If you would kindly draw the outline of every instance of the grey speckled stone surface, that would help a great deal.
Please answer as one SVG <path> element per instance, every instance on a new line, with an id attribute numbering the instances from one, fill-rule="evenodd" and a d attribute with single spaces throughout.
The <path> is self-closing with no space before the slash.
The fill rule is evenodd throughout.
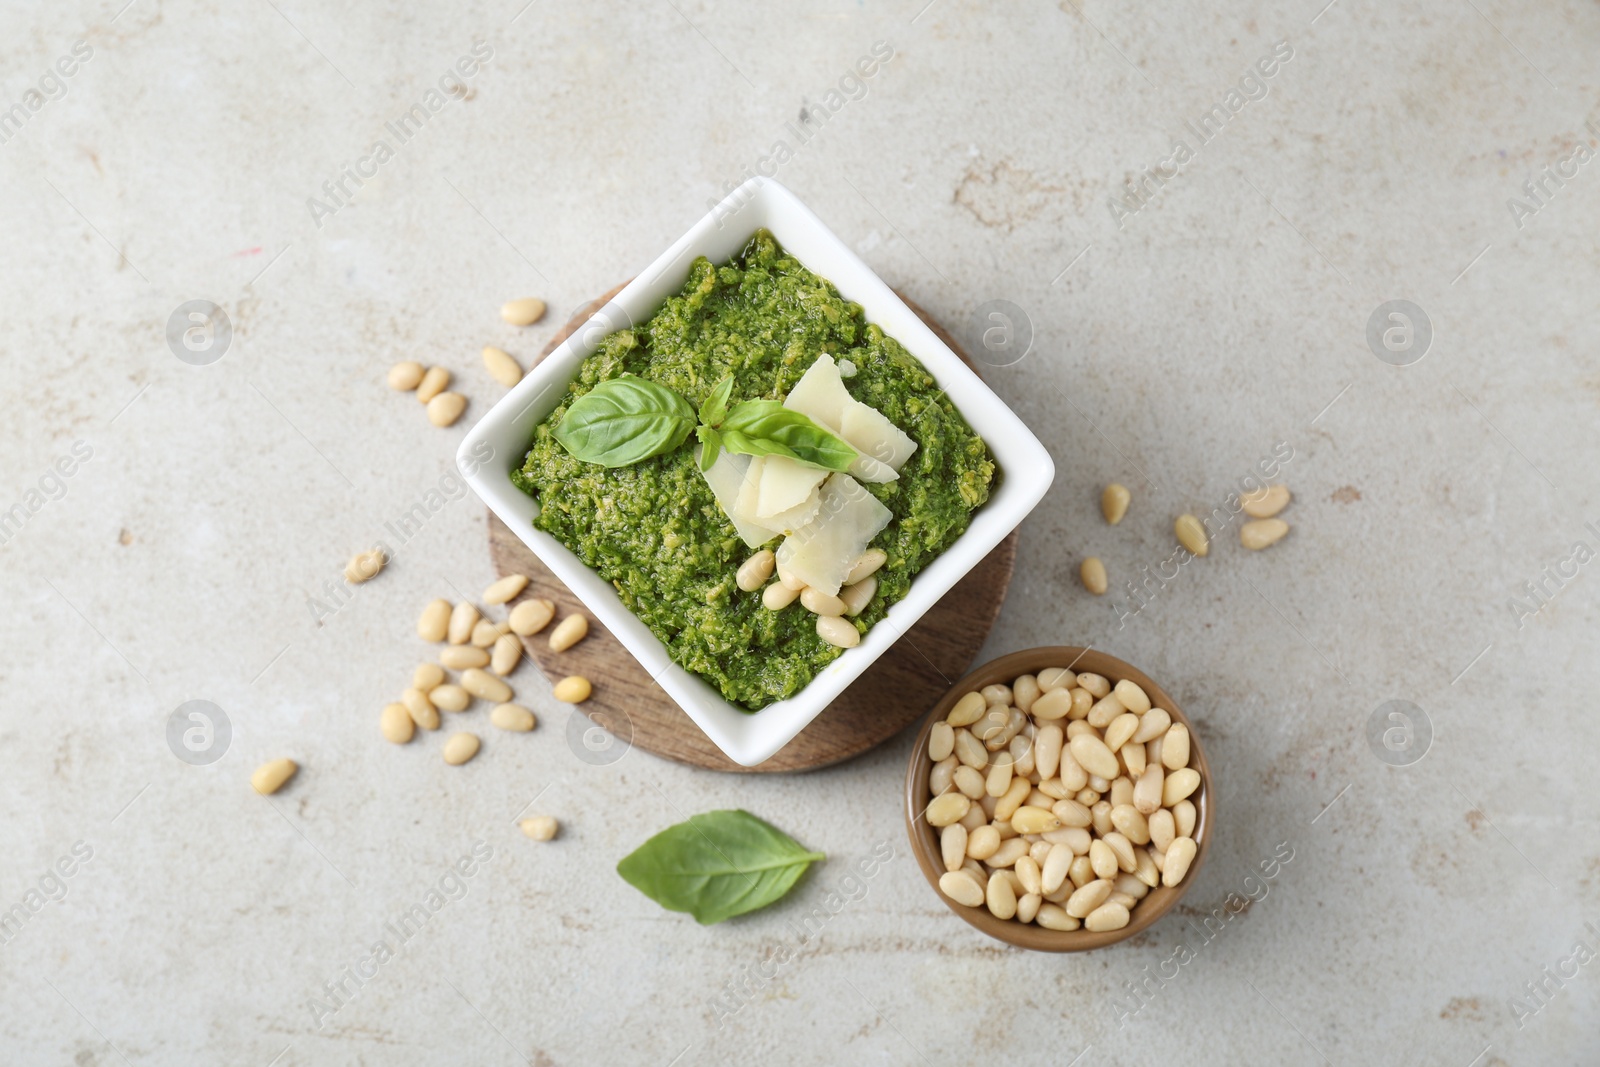
<path id="1" fill-rule="evenodd" d="M 786 4 L 372 3 L 9 3 L 0 16 L 0 142 L 0 355 L 6 368 L 0 508 L 24 505 L 0 550 L 0 908 L 22 907 L 0 941 L 0 1059 L 13 1064 L 809 1063 L 1270 1064 L 1529 1065 L 1600 1063 L 1600 964 L 1571 959 L 1579 938 L 1600 950 L 1600 837 L 1593 799 L 1597 605 L 1596 534 L 1600 162 L 1584 161 L 1597 141 L 1600 8 L 1580 0 L 1195 4 Z M 958 329 L 984 300 L 1012 300 L 1031 320 L 1032 353 L 987 377 L 1048 444 L 1059 468 L 1054 490 L 1023 528 L 1018 576 L 989 651 L 1058 642 L 1102 646 L 1162 679 L 1197 719 L 1219 781 L 1216 844 L 1187 904 L 1134 943 L 1082 957 L 1026 956 L 986 941 L 947 914 L 906 854 L 898 796 L 910 737 L 818 775 L 750 779 L 696 772 L 634 752 L 608 768 L 576 760 L 546 682 L 525 669 L 516 686 L 544 721 L 529 737 L 494 736 L 467 769 L 443 766 L 436 736 L 402 751 L 379 741 L 375 717 L 424 653 L 411 627 L 423 600 L 488 584 L 483 507 L 447 500 L 381 577 L 320 622 L 309 607 L 349 554 L 449 478 L 455 440 L 381 380 L 401 357 L 450 366 L 479 416 L 499 393 L 476 355 L 485 342 L 531 356 L 570 309 L 646 264 L 780 138 L 795 150 L 777 173 L 889 281 Z M 782 906 L 713 929 L 659 910 L 613 875 L 617 858 L 684 813 L 731 805 L 758 811 L 831 856 Z M 1125 582 L 1168 557 L 1175 514 L 1212 507 L 1279 445 L 1289 449 L 1290 538 L 1256 557 L 1228 535 L 1129 618 Z M 306 206 L 477 43 L 491 58 L 320 227 Z M 234 334 L 220 362 L 186 366 L 164 341 L 169 314 L 192 298 L 222 305 Z M 218 763 L 189 767 L 167 749 L 166 720 L 192 698 L 224 708 L 234 735 Z M 1367 346 L 1368 317 L 1393 298 L 1423 307 L 1434 335 L 1420 363 L 1387 366 Z M 1391 698 L 1415 702 L 1432 726 L 1431 749 L 1409 766 L 1386 765 L 1366 740 L 1371 713 Z M 789 130 L 878 42 L 894 55 L 801 146 Z M 389 924 L 442 883 L 453 898 L 381 965 L 363 963 Z M 305 769 L 270 802 L 249 792 L 250 769 L 285 754 Z M 557 844 L 530 844 L 511 820 L 530 803 L 565 820 Z M 556 311 L 526 331 L 499 323 L 501 300 L 541 294 Z M 1109 530 L 1094 505 L 1107 479 L 1133 487 L 1128 520 Z M 1095 601 L 1074 580 L 1083 554 L 1103 556 L 1117 589 Z M 1294 54 L 1232 102 L 1226 94 L 1280 40 Z M 1116 213 L 1107 202 L 1174 153 L 1188 157 Z M 1549 604 L 1519 620 L 1509 601 L 1550 568 Z M 1260 901 L 1206 935 L 1204 914 L 1249 891 Z M 1218 103 L 1229 120 L 1205 143 L 1187 127 Z M 1250 876 L 1283 842 L 1294 856 L 1268 884 Z M 77 442 L 93 455 L 61 481 L 48 472 Z M 348 1003 L 320 1016 L 308 1002 L 343 980 Z M 63 80 L 49 74 L 81 39 L 92 53 Z M 491 858 L 449 876 L 477 840 Z M 811 931 L 785 967 L 764 962 Z"/>

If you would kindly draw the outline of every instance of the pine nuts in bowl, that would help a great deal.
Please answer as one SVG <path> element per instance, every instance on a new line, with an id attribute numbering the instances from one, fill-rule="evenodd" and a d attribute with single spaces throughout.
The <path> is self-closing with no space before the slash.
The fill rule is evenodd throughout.
<path id="1" fill-rule="evenodd" d="M 1200 741 L 1168 692 L 1136 668 L 1103 652 L 1056 645 L 1013 653 L 983 665 L 956 684 L 931 713 L 914 746 L 906 781 L 906 822 L 913 853 L 930 884 L 951 910 L 985 934 L 1020 948 L 1067 953 L 1100 948 L 1132 936 L 1156 923 L 1191 886 L 1208 850 L 1212 819 L 1212 778 Z"/>

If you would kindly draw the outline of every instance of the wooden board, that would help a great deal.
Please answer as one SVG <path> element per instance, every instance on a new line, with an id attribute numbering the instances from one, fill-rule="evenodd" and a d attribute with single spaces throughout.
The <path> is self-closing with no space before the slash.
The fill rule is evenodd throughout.
<path id="1" fill-rule="evenodd" d="M 737 772 L 791 772 L 820 768 L 856 756 L 920 720 L 956 680 L 965 674 L 995 621 L 1012 576 L 1017 536 L 1014 531 L 786 747 L 756 768 L 741 767 L 722 754 L 610 632 L 592 619 L 588 638 L 564 653 L 551 652 L 544 633 L 523 640 L 527 652 L 549 678 L 581 674 L 596 681 L 594 695 L 580 707 L 596 723 L 628 743 L 659 756 L 701 768 Z M 548 597 L 558 605 L 557 619 L 584 608 L 508 527 L 491 513 L 489 517 L 490 552 L 497 574 L 522 573 L 532 580 L 524 596 Z M 538 358 L 543 359 L 623 287 L 619 286 L 579 311 L 550 341 Z M 911 301 L 905 301 L 970 367 L 972 362 L 958 342 Z"/>

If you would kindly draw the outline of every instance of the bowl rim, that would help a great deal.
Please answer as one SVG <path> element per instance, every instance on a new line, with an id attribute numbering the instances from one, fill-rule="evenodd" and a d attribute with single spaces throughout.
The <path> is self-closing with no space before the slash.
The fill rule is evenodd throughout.
<path id="1" fill-rule="evenodd" d="M 533 369 L 467 432 L 457 452 L 457 464 L 469 486 L 646 670 L 655 682 L 730 759 L 754 767 L 786 745 L 1033 510 L 1053 481 L 1054 466 L 1047 450 L 1016 413 L 947 347 L 883 280 L 790 191 L 771 179 L 756 177 L 729 194 Z M 511 484 L 509 473 L 521 464 L 533 426 L 558 404 L 567 383 L 604 334 L 653 313 L 663 298 L 677 291 L 696 254 L 721 260 L 724 246 L 742 247 L 750 233 L 765 226 L 809 269 L 821 275 L 917 357 L 974 430 L 984 438 L 1000 472 L 988 504 L 974 512 L 966 532 L 918 574 L 906 596 L 852 648 L 829 664 L 796 694 L 753 713 L 735 706 L 698 676 L 673 663 L 664 644 L 622 603 L 615 590 L 566 548 L 532 525 L 535 503 Z"/>
<path id="2" fill-rule="evenodd" d="M 975 668 L 954 684 L 944 698 L 927 714 L 913 745 L 906 772 L 904 820 L 911 851 L 935 895 L 955 914 L 985 935 L 1018 948 L 1048 952 L 1090 951 L 1123 941 L 1151 927 L 1169 912 L 1194 884 L 1206 858 L 1213 833 L 1214 782 L 1202 742 L 1193 723 L 1163 687 L 1134 666 L 1104 651 L 1076 646 L 1039 646 L 1002 655 Z M 1182 883 L 1176 887 L 1156 886 L 1133 910 L 1128 926 L 1112 931 L 1051 931 L 1033 924 L 999 919 L 983 907 L 969 908 L 949 899 L 938 887 L 938 878 L 945 872 L 937 833 L 921 816 L 931 798 L 927 782 L 932 763 L 927 752 L 932 729 L 964 694 L 997 682 L 1007 684 L 1023 674 L 1033 674 L 1052 666 L 1066 667 L 1080 673 L 1098 673 L 1115 682 L 1126 679 L 1142 686 L 1154 706 L 1167 711 L 1174 723 L 1184 723 L 1191 735 L 1190 765 L 1201 773 L 1201 786 L 1192 797 L 1197 813 L 1194 837 L 1198 851 Z"/>

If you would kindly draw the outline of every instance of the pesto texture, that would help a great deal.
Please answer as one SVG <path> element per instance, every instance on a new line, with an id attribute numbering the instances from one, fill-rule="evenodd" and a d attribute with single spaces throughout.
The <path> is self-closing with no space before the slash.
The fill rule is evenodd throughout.
<path id="1" fill-rule="evenodd" d="M 769 232 L 757 231 L 740 255 L 721 267 L 702 257 L 692 264 L 685 286 L 644 324 L 610 334 L 582 365 L 561 403 L 538 427 L 523 465 L 511 479 L 541 505 L 536 523 L 613 585 L 626 606 L 667 646 L 673 660 L 720 690 L 729 701 L 753 711 L 796 693 L 843 651 L 817 637 L 814 616 L 796 604 L 775 613 L 762 606 L 761 593 L 738 590 L 734 572 L 752 552 L 740 539 L 695 465 L 692 443 L 628 466 L 609 468 L 576 460 L 552 434 L 571 404 L 598 384 L 631 373 L 673 389 L 697 408 L 725 377 L 733 376 L 732 400 L 782 399 L 817 358 L 825 352 L 858 368 L 845 384 L 852 396 L 880 411 L 919 445 L 894 482 L 864 485 L 894 516 L 872 543 L 888 554 L 873 601 L 853 622 L 863 634 L 906 594 L 913 577 L 966 530 L 972 511 L 987 500 L 995 470 L 989 451 L 915 358 L 822 279 L 783 251 Z"/>

